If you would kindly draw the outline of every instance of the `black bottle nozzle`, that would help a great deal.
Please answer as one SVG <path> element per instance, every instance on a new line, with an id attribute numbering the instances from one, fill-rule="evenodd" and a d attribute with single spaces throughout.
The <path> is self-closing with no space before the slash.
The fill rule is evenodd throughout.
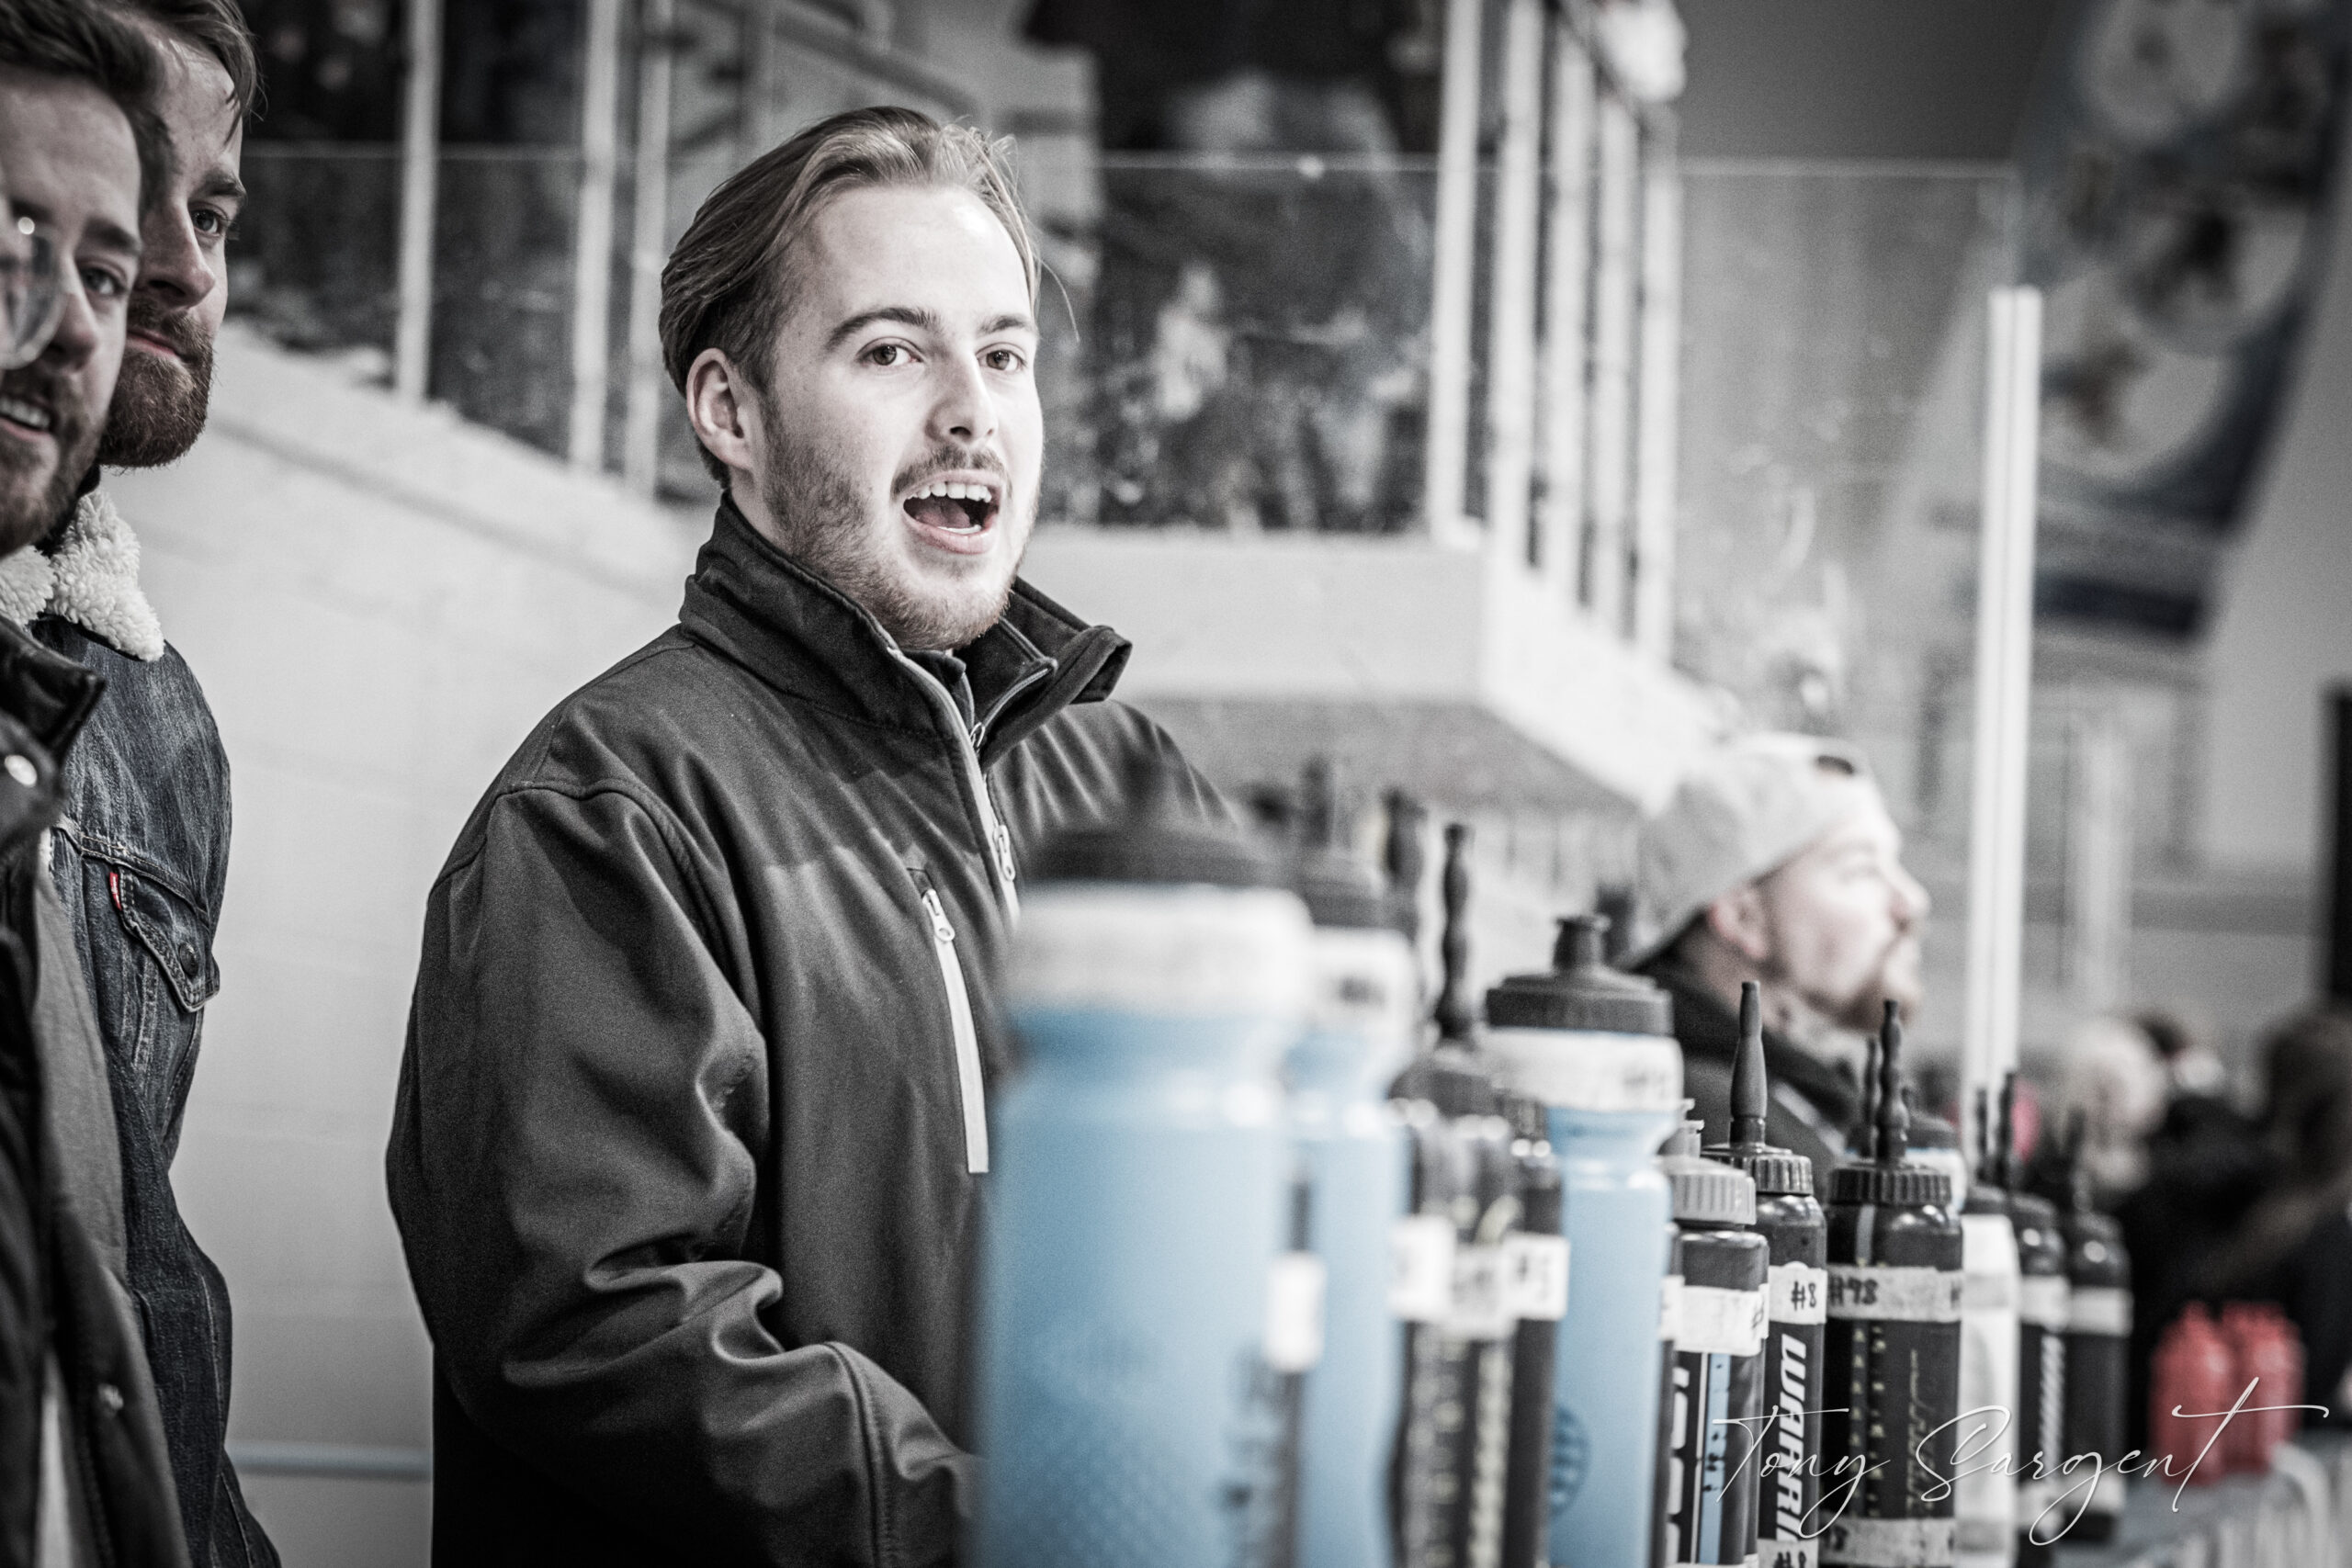
<path id="1" fill-rule="evenodd" d="M 1898 1003 L 1888 999 L 1880 1033 L 1879 1086 L 1872 1158 L 1881 1166 L 1900 1166 L 1906 1156 L 1910 1118 L 1904 1094 L 1900 1055 L 1903 1034 Z"/>
<path id="2" fill-rule="evenodd" d="M 1611 968 L 1604 955 L 1608 919 L 1596 914 L 1578 914 L 1560 919 L 1550 966 L 1546 971 L 1509 976 L 1486 993 L 1486 1021 L 1490 1028 L 1559 1030 L 1671 1036 L 1672 1010 L 1668 994 L 1652 980 Z"/>
<path id="3" fill-rule="evenodd" d="M 1763 1035 L 1760 988 L 1755 982 L 1745 982 L 1742 988 L 1740 1013 L 1740 1042 L 1735 1056 L 1729 1099 L 1728 1142 L 1706 1146 L 1704 1155 L 1747 1173 L 1760 1195 L 1812 1195 L 1815 1181 L 1809 1159 L 1768 1143 L 1769 1079 Z"/>
<path id="4" fill-rule="evenodd" d="M 1432 1010 L 1441 1040 L 1466 1043 L 1470 1036 L 1473 1019 L 1466 990 L 1470 827 L 1455 822 L 1445 829 L 1445 853 L 1441 884 L 1442 909 L 1440 946 L 1442 986 Z"/>
<path id="5" fill-rule="evenodd" d="M 1877 1123 L 1882 1057 L 1879 1036 L 1871 1035 L 1866 1040 L 1865 1063 L 1861 1077 L 1859 1117 L 1853 1141 L 1855 1156 L 1867 1160 L 1874 1157 L 1877 1145 Z"/>
<path id="6" fill-rule="evenodd" d="M 2086 1110 L 2077 1107 L 2069 1115 L 2064 1143 L 2064 1168 L 2070 1206 L 2077 1213 L 2088 1213 L 2095 1209 L 2091 1178 L 2085 1156 L 2087 1142 L 2087 1114 Z"/>
<path id="7" fill-rule="evenodd" d="M 1974 1180 L 1987 1185 L 2001 1186 L 2000 1169 L 1993 1120 L 1991 1094 L 1986 1088 L 1980 1086 L 1975 1090 L 1973 1111 L 1973 1158 L 1972 1165 Z"/>
<path id="8" fill-rule="evenodd" d="M 1335 767 L 1327 758 L 1310 759 L 1302 769 L 1299 788 L 1299 843 L 1307 851 L 1344 849 L 1340 829 L 1342 821 L 1339 802 L 1339 782 Z"/>
<path id="9" fill-rule="evenodd" d="M 1351 817 L 1345 808 L 1337 769 L 1320 758 L 1306 764 L 1298 789 L 1297 837 L 1293 869 L 1295 886 L 1317 928 L 1396 931 L 1397 905 L 1380 877 L 1353 850 Z"/>
<path id="10" fill-rule="evenodd" d="M 1562 973 L 1587 971 L 1606 965 L 1606 935 L 1611 924 L 1608 917 L 1597 914 L 1577 914 L 1557 919 L 1552 963 L 1555 970 Z"/>
<path id="11" fill-rule="evenodd" d="M 1401 789 L 1390 789 L 1385 796 L 1386 829 L 1382 853 L 1382 867 L 1388 883 L 1396 925 L 1409 940 L 1417 940 L 1419 932 L 1419 897 L 1424 862 L 1421 834 L 1427 812 L 1418 800 Z"/>
<path id="12" fill-rule="evenodd" d="M 1729 1142 L 1735 1145 L 1761 1145 L 1766 1138 L 1768 1095 L 1759 986 L 1756 981 L 1743 981 L 1739 1014 L 1740 1038 L 1735 1060 L 1730 1090 Z"/>

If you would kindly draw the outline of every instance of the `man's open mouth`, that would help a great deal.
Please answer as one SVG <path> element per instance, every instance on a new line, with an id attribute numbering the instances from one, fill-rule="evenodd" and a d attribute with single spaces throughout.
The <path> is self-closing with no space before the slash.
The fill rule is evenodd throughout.
<path id="1" fill-rule="evenodd" d="M 1000 507 L 1000 489 L 994 482 L 977 480 L 933 480 L 917 488 L 903 503 L 903 510 L 912 522 L 944 548 L 972 551 L 981 547 Z"/>
<path id="2" fill-rule="evenodd" d="M 49 434 L 52 424 L 51 412 L 48 407 L 20 396 L 0 393 L 0 423 L 37 434 Z"/>

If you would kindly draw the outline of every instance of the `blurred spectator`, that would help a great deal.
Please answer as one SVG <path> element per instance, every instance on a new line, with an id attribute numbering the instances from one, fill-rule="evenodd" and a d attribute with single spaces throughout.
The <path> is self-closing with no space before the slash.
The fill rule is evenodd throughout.
<path id="1" fill-rule="evenodd" d="M 1106 171 L 1090 353 L 1098 384 L 1084 468 L 1100 468 L 1097 498 L 1070 503 L 1112 524 L 1393 533 L 1413 526 L 1419 515 L 1419 345 L 1427 307 L 1428 180 L 1402 173 L 1398 153 L 1423 150 L 1410 83 L 1426 81 L 1435 57 L 1419 46 L 1431 15 L 1413 0 L 1320 0 L 1283 6 L 1164 0 L 1040 0 L 1026 27 L 1033 40 L 1086 49 L 1096 61 L 1098 134 L 1107 152 L 1176 156 Z"/>
<path id="2" fill-rule="evenodd" d="M 2070 1035 L 2063 1054 L 2054 1123 L 2066 1127 L 2079 1111 L 2085 1122 L 2080 1154 L 2068 1150 L 2087 1172 L 2098 1206 L 2111 1210 L 2143 1184 L 2150 1168 L 2146 1144 L 2163 1123 L 2170 1096 L 2170 1082 L 2157 1049 L 2139 1023 L 2109 1015 L 2085 1020 Z M 2063 1201 L 2066 1181 L 2052 1175 L 2060 1152 L 2050 1148 L 2037 1164 L 2036 1187 L 2049 1189 Z"/>
<path id="3" fill-rule="evenodd" d="M 2134 1269 L 2135 1410 L 2144 1403 L 2145 1361 L 2162 1330 L 2189 1301 L 2268 1301 L 2279 1304 L 2297 1326 L 2305 1346 L 2307 1398 L 2335 1406 L 2338 1420 L 2352 1413 L 2343 1384 L 2352 1362 L 2352 1011 L 2337 1007 L 2301 1013 L 2271 1031 L 2263 1048 L 2267 1096 L 2257 1118 L 2203 1115 L 2161 1132 L 2150 1145 L 2150 1179 L 2121 1212 Z"/>
<path id="4" fill-rule="evenodd" d="M 2220 1098 L 2225 1089 L 2227 1073 L 2220 1057 L 2190 1024 L 2176 1014 L 2162 1009 L 2149 1009 L 2139 1013 L 2134 1020 L 2160 1055 L 2176 1097 Z"/>

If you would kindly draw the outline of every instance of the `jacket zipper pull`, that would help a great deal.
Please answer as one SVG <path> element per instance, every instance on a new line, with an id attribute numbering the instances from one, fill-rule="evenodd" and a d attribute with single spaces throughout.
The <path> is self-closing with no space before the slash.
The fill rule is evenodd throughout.
<path id="1" fill-rule="evenodd" d="M 955 940 L 955 932 L 945 914 L 943 902 L 935 890 L 926 890 L 922 897 L 922 901 L 931 918 L 935 940 L 942 943 L 952 943 Z"/>
<path id="2" fill-rule="evenodd" d="M 1001 877 L 1008 886 L 1017 880 L 1009 830 L 1001 820 L 995 826 L 994 847 Z"/>

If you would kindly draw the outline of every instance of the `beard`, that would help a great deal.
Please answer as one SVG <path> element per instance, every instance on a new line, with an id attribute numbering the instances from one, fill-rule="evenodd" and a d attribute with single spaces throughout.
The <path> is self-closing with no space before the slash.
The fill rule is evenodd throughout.
<path id="1" fill-rule="evenodd" d="M 1875 1033 L 1882 1025 L 1884 1003 L 1894 1001 L 1900 1005 L 1905 1025 L 1914 1024 L 1924 996 L 1919 969 L 1921 956 L 1917 936 L 1906 934 L 1894 939 L 1885 947 L 1869 971 L 1869 978 L 1849 996 L 1807 998 L 1836 1026 L 1861 1033 Z"/>
<path id="2" fill-rule="evenodd" d="M 820 577 L 876 617 L 902 649 L 944 650 L 960 648 L 979 637 L 1001 619 L 1010 601 L 1016 559 L 992 589 L 975 577 L 946 590 L 924 590 L 871 533 L 866 504 L 855 481 L 820 448 L 788 436 L 776 440 L 759 488 L 786 554 Z M 943 448 L 893 479 L 892 494 L 939 469 L 979 468 L 1001 474 L 1001 467 L 955 448 Z M 1011 520 L 1000 513 L 996 526 L 1009 529 Z M 1001 570 L 992 558 L 988 570 Z"/>
<path id="3" fill-rule="evenodd" d="M 146 295 L 133 295 L 126 321 L 130 331 L 152 334 L 171 344 L 180 356 L 175 361 L 135 347 L 127 347 L 97 455 L 99 462 L 118 468 L 149 468 L 169 463 L 187 454 L 201 434 L 207 422 L 214 345 L 192 310 L 171 310 L 156 305 Z"/>
<path id="4" fill-rule="evenodd" d="M 21 443 L 0 438 L 0 555 L 43 538 L 63 519 L 94 460 L 99 434 L 82 404 L 41 361 L 0 375 L 0 391 L 44 404 L 51 414 L 51 434 L 58 456 L 54 469 L 37 486 L 30 479 L 39 460 Z"/>

